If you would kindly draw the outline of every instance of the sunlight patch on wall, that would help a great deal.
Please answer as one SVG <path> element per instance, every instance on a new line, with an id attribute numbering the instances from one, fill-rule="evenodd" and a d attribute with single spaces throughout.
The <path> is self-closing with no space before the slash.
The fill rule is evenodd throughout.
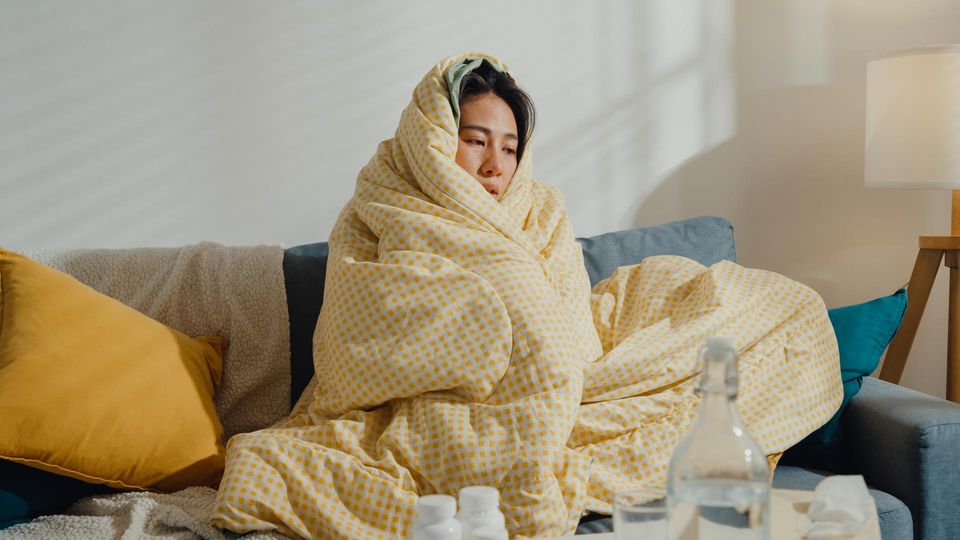
<path id="1" fill-rule="evenodd" d="M 572 77 L 546 105 L 537 161 L 541 173 L 546 169 L 548 181 L 558 181 L 569 199 L 578 201 L 569 208 L 577 233 L 583 235 L 633 226 L 633 210 L 675 170 L 689 160 L 733 137 L 736 132 L 736 93 L 733 62 L 734 33 L 732 7 L 730 0 L 652 0 L 636 3 L 614 3 L 595 10 L 587 20 L 594 29 L 593 47 L 572 62 L 584 62 L 583 77 Z"/>

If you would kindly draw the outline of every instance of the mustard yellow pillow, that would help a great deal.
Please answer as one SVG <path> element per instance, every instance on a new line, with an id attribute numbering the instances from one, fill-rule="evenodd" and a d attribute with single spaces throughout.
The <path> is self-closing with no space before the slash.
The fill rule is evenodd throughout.
<path id="1" fill-rule="evenodd" d="M 193 485 L 211 485 L 218 482 L 224 463 L 223 431 L 212 400 L 221 373 L 224 338 L 214 337 L 191 338 L 152 319 L 58 271 L 0 247 L 0 457 L 75 478 L 119 488 L 149 488 L 172 491 Z"/>

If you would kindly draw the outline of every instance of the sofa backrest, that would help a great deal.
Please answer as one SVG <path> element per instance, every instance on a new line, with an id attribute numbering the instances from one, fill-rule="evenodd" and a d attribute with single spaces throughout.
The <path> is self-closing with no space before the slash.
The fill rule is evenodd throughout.
<path id="1" fill-rule="evenodd" d="M 290 328 L 291 380 L 291 409 L 295 404 L 315 371 L 312 356 L 312 337 L 323 301 L 328 246 L 326 242 L 309 244 L 287 248 L 284 253 L 283 266 Z"/>
<path id="2" fill-rule="evenodd" d="M 608 233 L 588 238 L 578 238 L 583 250 L 585 264 L 592 286 L 610 275 L 617 267 L 635 264 L 647 257 L 657 255 L 682 255 L 709 266 L 722 260 L 737 261 L 733 228 L 729 221 L 719 217 L 704 216 L 660 225 Z M 295 246 L 285 250 L 283 266 L 290 324 L 291 378 L 291 407 L 295 404 L 314 373 L 312 354 L 312 337 L 322 304 L 328 248 L 326 242 Z"/>

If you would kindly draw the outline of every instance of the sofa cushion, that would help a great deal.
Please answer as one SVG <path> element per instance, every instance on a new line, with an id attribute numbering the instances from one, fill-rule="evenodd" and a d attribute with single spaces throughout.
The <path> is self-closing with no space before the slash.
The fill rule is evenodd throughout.
<path id="1" fill-rule="evenodd" d="M 894 539 L 913 539 L 913 522 L 910 510 L 901 500 L 885 492 L 868 487 L 870 493 L 876 503 L 882 537 Z M 832 473 L 789 466 L 778 466 L 775 471 L 773 483 L 773 487 L 780 489 L 814 490 L 818 483 Z"/>
<path id="2" fill-rule="evenodd" d="M 86 481 L 121 488 L 153 488 L 167 490 L 215 483 L 222 471 L 224 455 L 221 427 L 214 408 L 213 393 L 221 372 L 223 340 L 217 337 L 189 338 L 60 272 L 12 252 L 0 249 L 0 458 Z"/>
<path id="3" fill-rule="evenodd" d="M 695 260 L 706 266 L 710 266 L 722 260 L 737 261 L 733 228 L 729 221 L 719 217 L 703 216 L 655 226 L 608 233 L 588 238 L 578 238 L 583 250 L 584 260 L 592 285 L 610 276 L 617 267 L 636 264 L 646 257 L 657 255 L 679 255 Z"/>

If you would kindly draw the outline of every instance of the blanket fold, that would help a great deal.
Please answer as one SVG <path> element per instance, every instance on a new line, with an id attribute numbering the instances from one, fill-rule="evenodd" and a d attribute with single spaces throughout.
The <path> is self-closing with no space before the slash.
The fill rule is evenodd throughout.
<path id="1" fill-rule="evenodd" d="M 228 445 L 227 465 L 213 514 L 213 524 L 236 532 L 267 531 L 318 538 L 402 538 L 412 527 L 416 497 L 434 492 L 455 495 L 462 486 L 481 484 L 497 486 L 511 536 L 558 536 L 572 533 L 585 510 L 609 511 L 612 492 L 634 486 L 663 487 L 670 452 L 691 421 L 699 401 L 692 388 L 699 366 L 696 354 L 706 335 L 721 334 L 734 338 L 742 357 L 741 415 L 768 454 L 777 454 L 830 418 L 841 396 L 836 342 L 822 301 L 812 290 L 776 274 L 721 263 L 708 269 L 682 257 L 656 257 L 619 271 L 592 290 L 558 189 L 532 180 L 529 146 L 499 203 L 456 162 L 457 130 L 444 81 L 445 70 L 466 58 L 483 58 L 509 73 L 496 58 L 474 52 L 440 61 L 417 86 L 393 139 L 383 142 L 357 178 L 357 187 L 331 234 L 324 303 L 313 338 L 316 376 L 289 417 L 267 429 L 234 437 Z"/>

